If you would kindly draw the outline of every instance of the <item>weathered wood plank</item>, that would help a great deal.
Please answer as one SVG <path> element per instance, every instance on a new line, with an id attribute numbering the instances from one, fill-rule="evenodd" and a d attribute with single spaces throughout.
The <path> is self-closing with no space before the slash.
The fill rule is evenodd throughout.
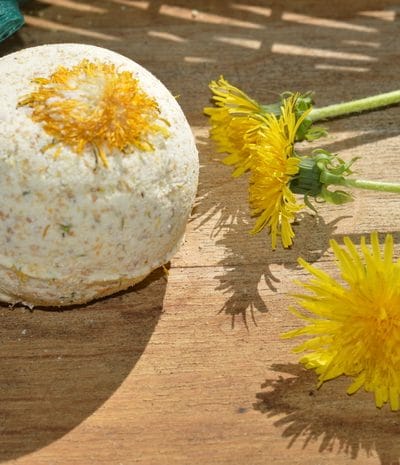
<path id="1" fill-rule="evenodd" d="M 316 2 L 310 0 L 234 2 L 100 0 L 45 0 L 27 3 L 28 25 L 15 37 L 0 45 L 0 55 L 25 47 L 51 42 L 85 42 L 107 47 L 131 57 L 154 72 L 178 97 L 195 133 L 200 153 L 201 171 L 198 196 L 184 244 L 172 262 L 168 277 L 159 269 L 141 285 L 128 292 L 63 312 L 0 307 L 0 461 L 19 465 L 240 464 L 396 464 L 400 459 L 399 414 L 376 409 L 371 396 L 361 392 L 350 398 L 344 393 L 349 380 L 337 379 L 316 390 L 316 376 L 301 369 L 290 350 L 295 343 L 280 340 L 281 333 L 299 324 L 286 308 L 293 303 L 294 280 L 305 275 L 295 262 L 300 255 L 329 271 L 335 270 L 327 240 L 348 235 L 355 240 L 374 229 L 394 234 L 396 250 L 400 251 L 400 199 L 395 196 L 360 192 L 352 204 L 344 207 L 318 206 L 319 217 L 304 212 L 296 226 L 296 242 L 292 250 L 270 252 L 267 234 L 248 236 L 253 222 L 248 213 L 246 179 L 232 180 L 229 169 L 220 163 L 207 136 L 207 121 L 201 111 L 209 101 L 208 82 L 222 74 L 260 100 L 273 100 L 282 90 L 315 90 L 319 105 L 396 89 L 400 72 L 398 2 L 387 0 Z M 400 113 L 398 107 L 328 123 L 330 134 L 323 146 L 347 159 L 361 154 L 356 170 L 360 176 L 391 180 L 399 179 Z"/>

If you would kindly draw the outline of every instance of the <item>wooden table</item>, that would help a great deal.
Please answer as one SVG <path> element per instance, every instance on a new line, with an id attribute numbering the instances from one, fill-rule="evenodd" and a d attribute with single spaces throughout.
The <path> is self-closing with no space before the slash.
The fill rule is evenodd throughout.
<path id="1" fill-rule="evenodd" d="M 26 47 L 52 42 L 83 42 L 107 47 L 132 58 L 156 74 L 179 99 L 196 136 L 200 155 L 201 169 L 197 203 L 188 227 L 185 244 L 172 262 L 168 278 L 159 269 L 133 290 L 88 305 L 63 311 L 0 307 L 0 461 L 20 465 L 105 465 L 334 464 L 398 464 L 400 460 L 400 414 L 375 408 L 372 396 L 362 392 L 350 397 L 344 392 L 350 381 L 342 378 L 329 382 L 317 391 L 315 374 L 302 370 L 291 350 L 296 341 L 282 341 L 279 334 L 300 324 L 286 309 L 293 301 L 289 294 L 297 289 L 292 281 L 305 275 L 295 262 L 300 255 L 329 271 L 335 270 L 327 240 L 348 235 L 356 241 L 373 230 L 393 232 L 398 253 L 400 248 L 399 220 L 400 198 L 392 195 L 358 192 L 354 202 L 345 207 L 318 206 L 318 216 L 305 211 L 295 227 L 296 237 L 293 249 L 271 252 L 266 232 L 251 238 L 248 233 L 253 223 L 248 211 L 246 178 L 232 180 L 231 170 L 221 164 L 208 137 L 208 122 L 201 112 L 209 100 L 208 82 L 221 74 L 263 102 L 272 101 L 284 90 L 315 91 L 318 106 L 399 88 L 400 69 L 400 8 L 397 0 L 274 1 L 124 0 L 36 0 L 25 5 L 26 27 L 1 45 L 1 55 Z M 400 109 L 394 108 L 327 123 L 331 135 L 319 144 L 347 159 L 360 154 L 357 170 L 360 176 L 399 181 Z"/>

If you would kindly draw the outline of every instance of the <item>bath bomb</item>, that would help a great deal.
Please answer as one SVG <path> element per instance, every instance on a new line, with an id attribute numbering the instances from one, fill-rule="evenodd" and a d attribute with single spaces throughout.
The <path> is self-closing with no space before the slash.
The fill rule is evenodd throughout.
<path id="1" fill-rule="evenodd" d="M 27 305 L 60 306 L 83 303 L 128 288 L 171 259 L 181 244 L 197 188 L 199 161 L 194 139 L 188 123 L 177 101 L 160 81 L 137 63 L 114 52 L 99 47 L 77 44 L 54 44 L 25 49 L 0 58 L 0 301 L 12 303 L 22 302 Z"/>

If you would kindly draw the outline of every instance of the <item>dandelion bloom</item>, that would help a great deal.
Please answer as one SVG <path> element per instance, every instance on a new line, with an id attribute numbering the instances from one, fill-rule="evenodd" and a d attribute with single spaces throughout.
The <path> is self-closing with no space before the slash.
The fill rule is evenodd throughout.
<path id="1" fill-rule="evenodd" d="M 361 238 L 360 253 L 349 238 L 344 238 L 344 247 L 340 247 L 335 240 L 330 241 L 341 275 L 342 283 L 299 258 L 299 263 L 313 276 L 308 282 L 300 284 L 312 294 L 297 294 L 298 303 L 306 310 L 302 312 L 292 309 L 293 313 L 306 322 L 306 326 L 286 333 L 283 337 L 311 336 L 311 338 L 296 348 L 296 352 L 309 351 L 300 361 L 308 368 L 314 368 L 319 377 L 319 384 L 342 375 L 350 376 L 354 381 L 347 390 L 348 394 L 354 393 L 362 387 L 368 392 L 374 392 L 376 407 L 382 407 L 384 403 L 389 402 L 392 410 L 399 410 L 400 378 L 400 260 L 393 261 L 393 237 L 387 234 L 382 252 L 379 244 L 377 232 L 371 235 L 371 245 L 367 246 L 365 238 Z"/>
<path id="2" fill-rule="evenodd" d="M 217 151 L 230 154 L 222 161 L 228 165 L 232 165 L 236 168 L 232 176 L 239 176 L 249 169 L 249 163 L 252 155 L 251 144 L 256 144 L 260 133 L 265 130 L 266 120 L 259 117 L 264 113 L 261 106 L 254 100 L 241 90 L 231 84 L 222 77 L 216 81 L 212 81 L 209 86 L 213 94 L 213 101 L 217 107 L 208 107 L 204 109 L 204 113 L 210 117 L 211 127 L 210 135 L 217 145 Z"/>
<path id="3" fill-rule="evenodd" d="M 290 187 L 290 183 L 299 171 L 300 159 L 294 154 L 294 143 L 297 130 L 308 112 L 297 118 L 295 114 L 297 94 L 285 99 L 281 111 L 281 116 L 277 117 L 272 114 L 265 115 L 266 124 L 269 130 L 263 133 L 259 143 L 254 149 L 255 154 L 252 161 L 249 191 L 249 201 L 253 215 L 259 216 L 252 232 L 257 233 L 265 227 L 269 227 L 272 249 L 276 248 L 278 235 L 280 236 L 283 247 L 288 247 L 292 245 L 294 234 L 291 224 L 295 218 L 295 214 L 304 207 L 296 202 L 296 198 Z"/>

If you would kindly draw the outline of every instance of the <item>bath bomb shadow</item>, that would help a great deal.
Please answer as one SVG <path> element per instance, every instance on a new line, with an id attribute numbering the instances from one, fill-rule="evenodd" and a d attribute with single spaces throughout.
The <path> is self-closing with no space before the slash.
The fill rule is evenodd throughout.
<path id="1" fill-rule="evenodd" d="M 100 407 L 118 388 L 134 367 L 147 345 L 161 314 L 167 282 L 163 270 L 158 269 L 142 282 L 131 289 L 85 306 L 72 307 L 65 309 L 36 309 L 32 312 L 25 308 L 12 309 L 4 305 L 0 307 L 0 461 L 15 459 L 50 444 L 72 430 Z"/>

